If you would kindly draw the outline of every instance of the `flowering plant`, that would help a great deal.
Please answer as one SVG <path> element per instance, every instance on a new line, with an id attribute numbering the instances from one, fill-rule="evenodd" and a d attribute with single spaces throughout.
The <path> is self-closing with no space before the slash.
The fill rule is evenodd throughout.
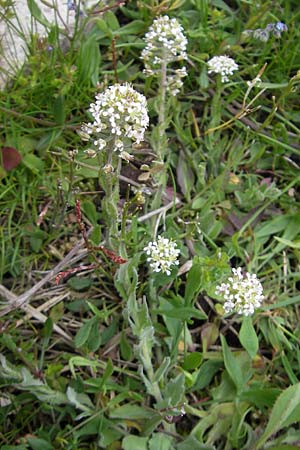
<path id="1" fill-rule="evenodd" d="M 234 71 L 238 70 L 238 66 L 233 59 L 227 56 L 215 56 L 208 61 L 208 73 L 217 73 L 221 74 L 221 77 L 222 83 L 230 81 L 228 75 L 232 75 Z"/>
<path id="2" fill-rule="evenodd" d="M 177 247 L 176 243 L 168 239 L 161 236 L 158 236 L 157 240 L 149 243 L 144 249 L 144 250 L 148 256 L 147 260 L 154 272 L 160 272 L 165 273 L 170 276 L 171 273 L 171 266 L 179 264 L 178 258 L 180 251 Z"/>
<path id="3" fill-rule="evenodd" d="M 143 59 L 145 67 L 144 73 L 148 76 L 153 75 L 158 75 L 161 73 L 162 67 L 178 61 L 187 60 L 187 55 L 186 50 L 187 44 L 187 40 L 183 33 L 183 28 L 175 18 L 170 18 L 167 16 L 159 16 L 153 23 L 144 39 L 146 46 L 142 52 L 141 59 Z M 177 95 L 182 85 L 182 78 L 187 75 L 186 68 L 182 67 L 181 69 L 168 69 L 165 82 L 167 89 L 173 96 Z"/>
<path id="4" fill-rule="evenodd" d="M 227 283 L 223 283 L 216 287 L 216 295 L 222 295 L 225 300 L 224 309 L 226 313 L 235 312 L 247 316 L 252 315 L 256 308 L 260 307 L 264 298 L 263 293 L 263 288 L 255 273 L 254 275 L 247 272 L 243 275 L 241 267 L 232 269 L 233 276 L 228 278 Z"/>
<path id="5" fill-rule="evenodd" d="M 90 105 L 89 110 L 94 118 L 94 122 L 83 126 L 82 130 L 88 140 L 90 135 L 96 135 L 96 139 L 94 140 L 94 144 L 100 152 L 108 145 L 108 139 L 102 139 L 111 135 L 113 139 L 113 150 L 122 153 L 124 150 L 124 139 L 128 138 L 134 142 L 139 143 L 143 140 L 145 131 L 149 123 L 149 119 L 147 109 L 147 102 L 145 96 L 136 91 L 127 83 L 123 85 L 116 84 L 107 88 L 104 92 L 96 95 L 96 101 Z"/>

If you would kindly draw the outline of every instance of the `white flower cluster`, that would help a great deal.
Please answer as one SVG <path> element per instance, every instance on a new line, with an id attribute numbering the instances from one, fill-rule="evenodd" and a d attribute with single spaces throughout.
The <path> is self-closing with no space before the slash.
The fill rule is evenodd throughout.
<path id="1" fill-rule="evenodd" d="M 216 287 L 216 295 L 222 295 L 225 300 L 224 307 L 225 313 L 235 312 L 247 316 L 252 315 L 256 308 L 260 307 L 264 298 L 262 285 L 255 274 L 251 274 L 247 272 L 244 275 L 240 267 L 236 269 L 232 267 L 233 276 L 228 278 L 227 283 L 223 283 Z"/>
<path id="2" fill-rule="evenodd" d="M 234 71 L 238 70 L 238 66 L 233 59 L 227 56 L 215 56 L 208 61 L 208 73 L 217 73 L 221 74 L 221 79 L 223 83 L 229 81 L 228 75 L 232 75 Z"/>
<path id="3" fill-rule="evenodd" d="M 121 155 L 124 150 L 124 137 L 129 138 L 138 144 L 143 140 L 145 131 L 149 123 L 149 118 L 147 110 L 147 102 L 145 96 L 137 92 L 127 83 L 123 85 L 116 84 L 107 88 L 103 93 L 96 94 L 95 103 L 92 103 L 89 110 L 94 118 L 94 122 L 86 124 L 82 128 L 81 136 L 87 140 L 92 135 L 96 135 L 97 139 L 94 140 L 94 144 L 100 151 L 105 148 L 107 144 L 103 137 L 114 135 L 115 139 L 115 151 L 119 151 Z"/>
<path id="4" fill-rule="evenodd" d="M 147 246 L 144 249 L 144 250 L 148 256 L 147 260 L 150 264 L 150 267 L 156 272 L 160 272 L 160 271 L 169 275 L 171 274 L 171 265 L 179 265 L 178 257 L 181 251 L 177 247 L 176 243 L 168 239 L 158 235 L 157 241 L 149 242 Z"/>
<path id="5" fill-rule="evenodd" d="M 144 73 L 148 76 L 160 74 L 161 65 L 163 61 L 168 65 L 168 64 L 187 59 L 186 47 L 187 47 L 187 40 L 183 33 L 183 28 L 175 18 L 170 18 L 167 16 L 159 16 L 153 23 L 144 39 L 146 46 L 142 52 L 141 57 L 144 62 L 145 68 Z M 187 75 L 186 68 L 182 67 L 181 69 L 173 70 L 171 74 L 167 74 L 167 79 L 166 81 L 168 90 L 172 95 L 176 95 L 182 85 L 182 78 Z"/>

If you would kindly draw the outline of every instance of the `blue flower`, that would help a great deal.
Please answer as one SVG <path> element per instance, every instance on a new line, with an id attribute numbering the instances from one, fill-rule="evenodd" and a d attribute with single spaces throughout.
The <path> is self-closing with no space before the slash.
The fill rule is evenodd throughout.
<path id="1" fill-rule="evenodd" d="M 282 22 L 277 22 L 275 25 L 276 30 L 278 30 L 280 32 L 286 32 L 288 29 L 287 25 Z"/>

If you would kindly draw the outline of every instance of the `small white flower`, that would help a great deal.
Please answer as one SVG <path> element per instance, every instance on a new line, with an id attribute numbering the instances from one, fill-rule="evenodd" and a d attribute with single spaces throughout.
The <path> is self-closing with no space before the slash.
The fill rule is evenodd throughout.
<path id="1" fill-rule="evenodd" d="M 89 110 L 94 118 L 94 122 L 83 125 L 81 132 L 81 136 L 86 140 L 92 135 L 97 136 L 94 140 L 94 144 L 99 151 L 103 150 L 107 145 L 103 137 L 113 135 L 118 139 L 115 139 L 115 151 L 121 153 L 124 149 L 124 144 L 123 139 L 128 138 L 137 143 L 139 143 L 143 140 L 145 131 L 149 123 L 149 118 L 147 110 L 147 102 L 145 96 L 136 91 L 127 83 L 123 85 L 117 84 L 109 87 L 102 93 L 96 94 L 95 103 L 91 104 Z"/>
<path id="2" fill-rule="evenodd" d="M 221 79 L 223 83 L 229 81 L 229 79 L 228 75 L 232 75 L 234 71 L 238 70 L 238 66 L 233 59 L 227 56 L 216 56 L 214 57 L 208 61 L 208 73 L 217 73 L 221 74 Z"/>
<path id="3" fill-rule="evenodd" d="M 161 236 L 158 236 L 157 240 L 149 243 L 144 249 L 147 255 L 147 260 L 154 272 L 160 272 L 165 273 L 170 276 L 171 273 L 171 266 L 179 264 L 178 258 L 180 251 L 177 247 L 176 243 L 168 239 Z"/>
<path id="4" fill-rule="evenodd" d="M 187 40 L 183 33 L 183 29 L 177 19 L 166 16 L 161 16 L 155 19 L 144 39 L 146 46 L 142 52 L 141 57 L 145 64 L 144 74 L 147 76 L 159 75 L 160 73 L 162 61 L 167 65 L 188 59 L 186 51 L 188 41 Z M 169 91 L 172 95 L 176 95 L 183 84 L 181 78 L 187 76 L 186 68 L 185 67 L 175 70 L 175 75 L 170 74 L 167 66 L 167 72 L 166 83 Z"/>
<path id="5" fill-rule="evenodd" d="M 240 267 L 236 269 L 232 268 L 233 276 L 228 278 L 227 283 L 223 283 L 216 287 L 216 295 L 222 295 L 225 300 L 224 309 L 226 313 L 235 312 L 247 316 L 252 315 L 256 308 L 260 307 L 264 298 L 262 285 L 255 274 L 251 274 L 247 272 L 244 275 Z"/>

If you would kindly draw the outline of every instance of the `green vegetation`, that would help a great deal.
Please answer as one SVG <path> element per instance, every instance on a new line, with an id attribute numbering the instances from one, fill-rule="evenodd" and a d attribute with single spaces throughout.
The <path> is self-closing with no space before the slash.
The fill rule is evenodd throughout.
<path id="1" fill-rule="evenodd" d="M 47 22 L 34 0 L 28 1 L 34 20 L 46 27 L 43 39 L 33 33 L 27 38 L 28 58 L 0 93 L 0 258 L 0 449 L 217 450 L 300 449 L 300 200 L 300 102 L 299 1 L 146 0 L 102 4 L 79 16 L 70 30 Z M 106 145 L 100 152 L 80 126 L 95 119 L 88 106 L 111 86 L 126 83 L 147 98 L 149 121 L 143 141 L 114 134 L 108 126 L 99 132 Z M 187 40 L 187 59 L 167 60 L 166 56 L 154 67 L 147 53 L 147 75 L 141 55 L 146 46 L 145 35 L 156 18 L 167 15 L 177 19 Z M 237 267 L 256 276 L 263 287 L 264 299 L 252 315 L 242 315 L 229 308 L 220 287 Z M 208 61 L 225 54 L 239 66 L 223 83 L 219 74 L 209 71 Z M 153 252 L 159 236 L 165 238 L 161 251 L 170 249 L 165 267 Z M 17 12 L 8 1 L 0 1 L 2 19 L 8 20 Z M 183 85 L 175 95 L 171 77 L 185 66 L 188 75 L 178 72 Z M 73 18 L 82 6 L 74 1 Z M 113 150 L 124 143 L 126 152 Z"/>

